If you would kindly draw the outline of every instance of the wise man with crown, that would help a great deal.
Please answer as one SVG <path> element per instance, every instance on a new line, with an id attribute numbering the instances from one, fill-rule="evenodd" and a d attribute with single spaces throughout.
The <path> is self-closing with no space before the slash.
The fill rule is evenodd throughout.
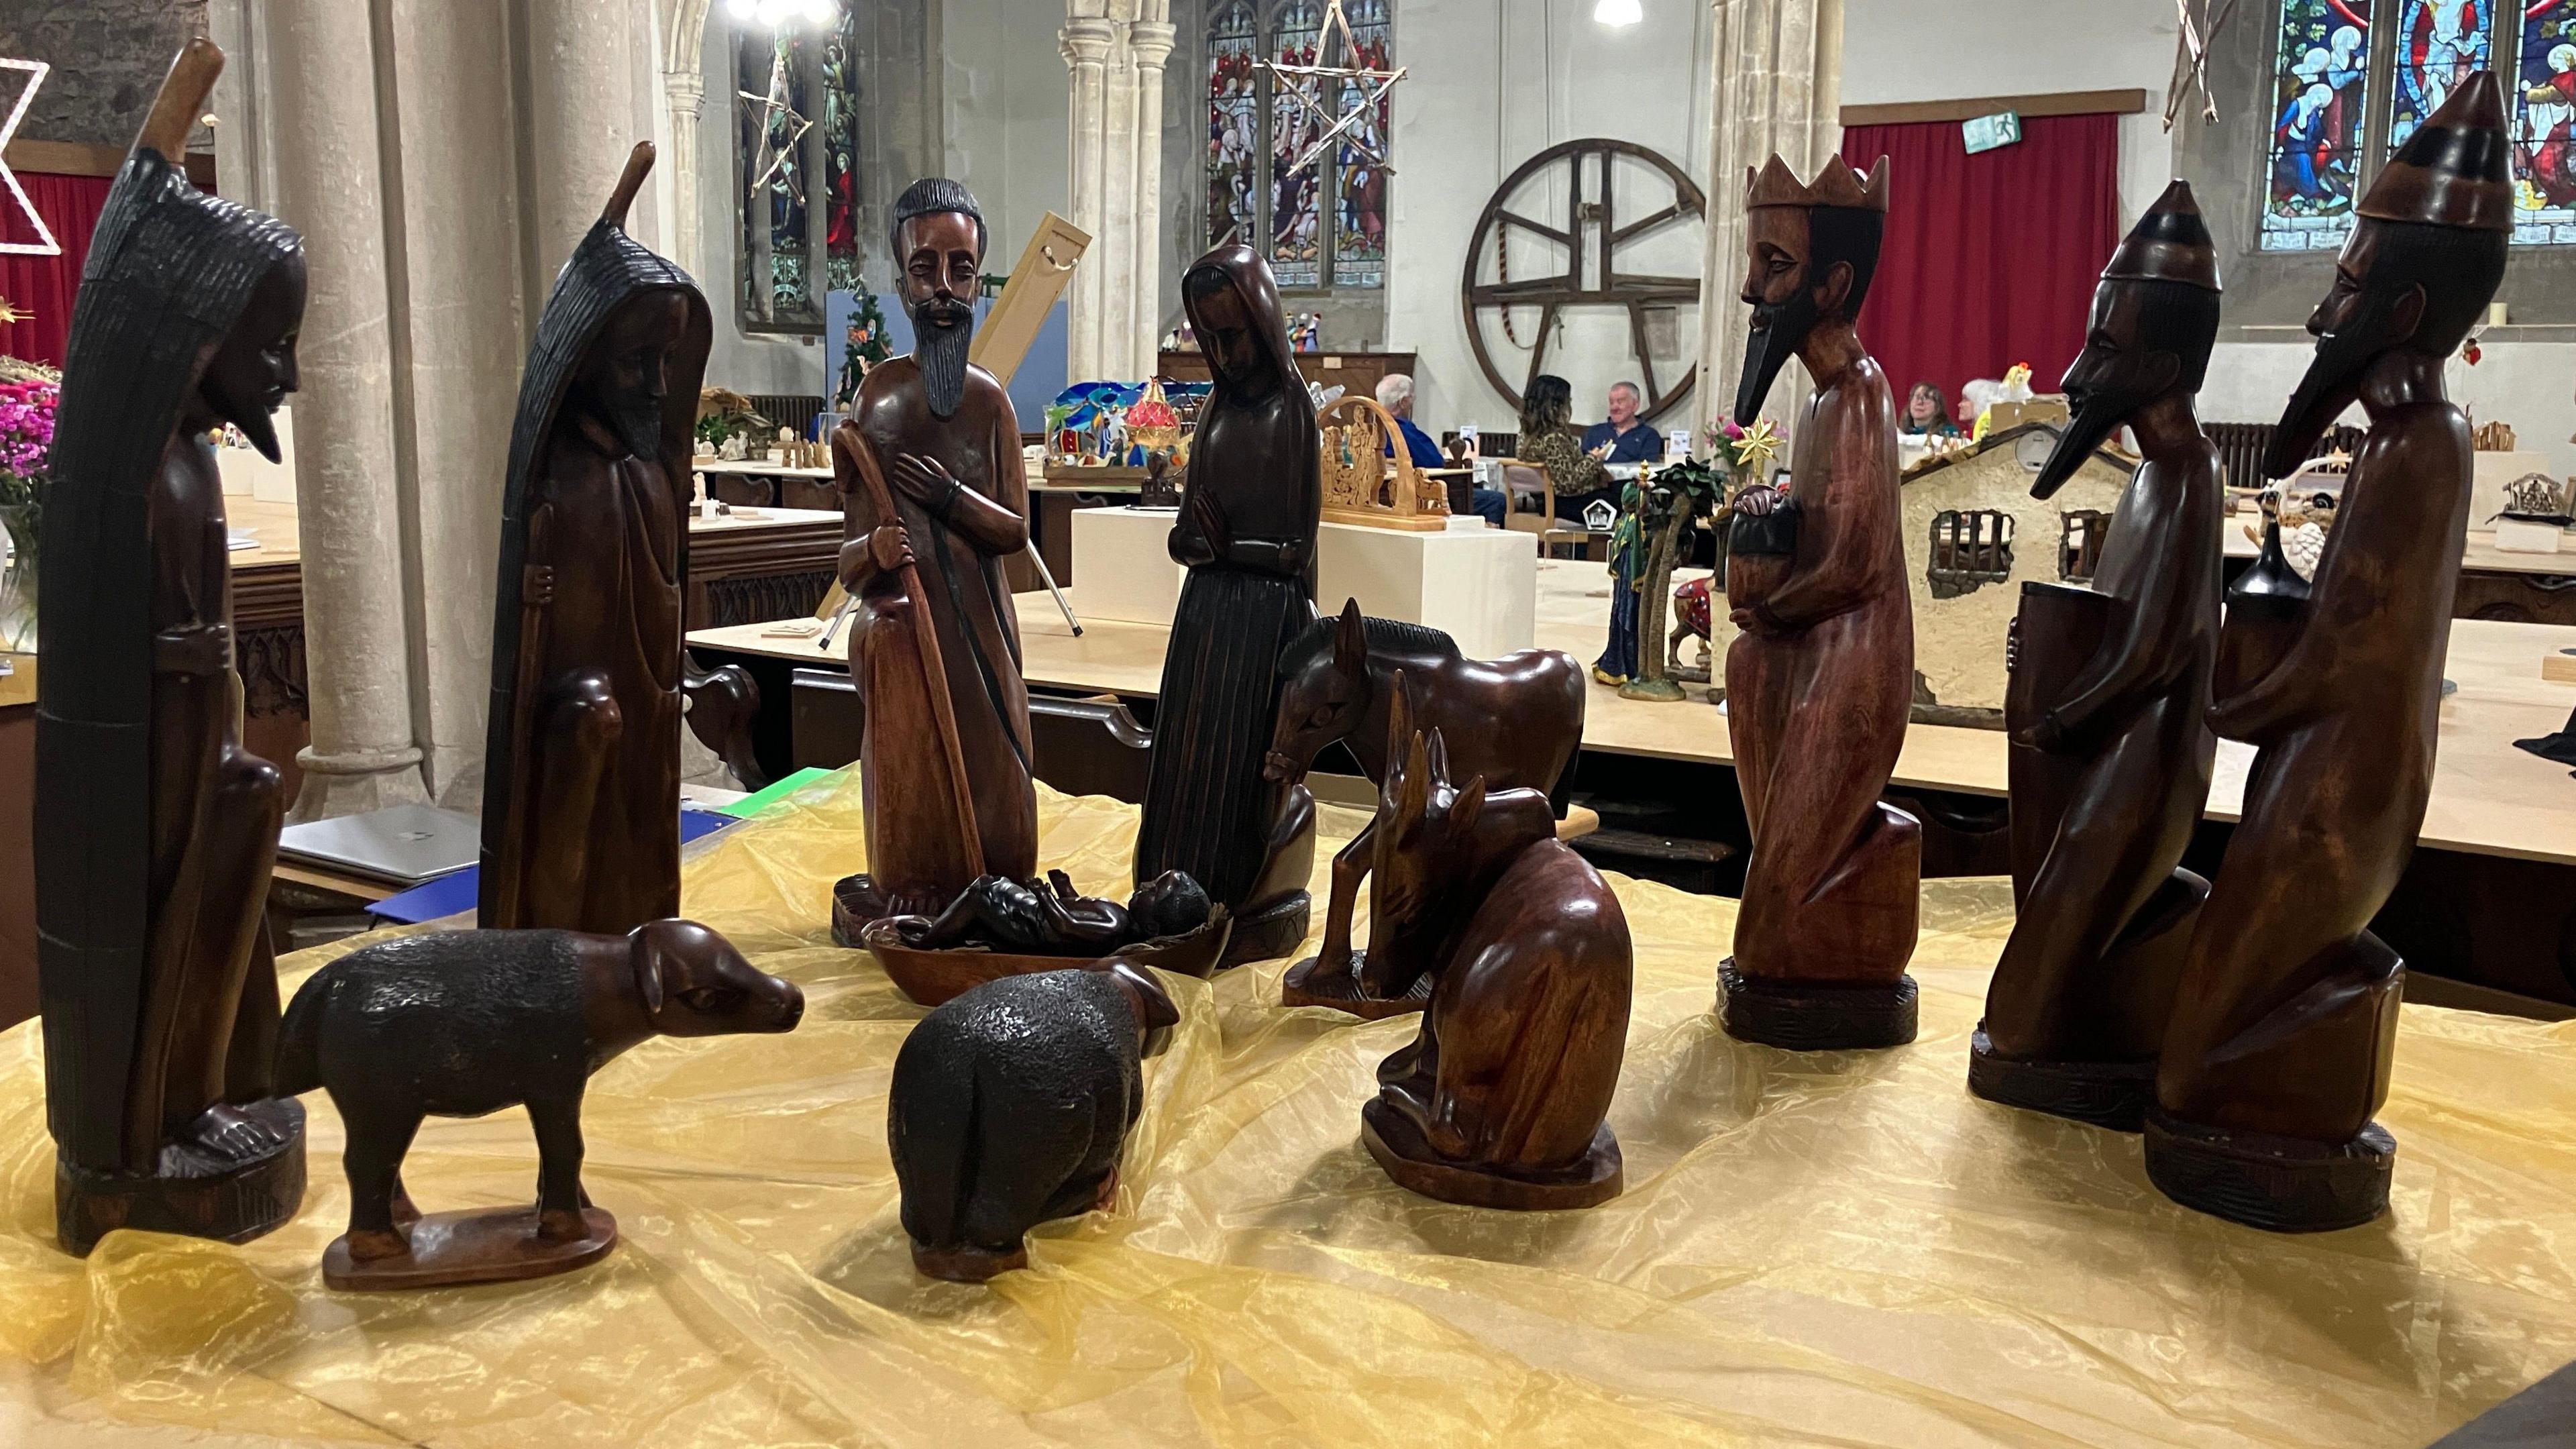
<path id="1" fill-rule="evenodd" d="M 1816 387 L 1795 438 L 1788 488 L 1755 484 L 1738 495 L 1726 585 L 1738 636 L 1725 663 L 1730 732 L 1752 843 L 1731 958 L 1721 967 L 1724 1025 L 1733 1036 L 1801 1050 L 1891 1046 L 1915 1037 L 1915 983 L 1904 973 L 1916 938 L 1921 827 L 1912 816 L 1880 802 L 1905 733 L 1913 686 L 1913 626 L 1901 531 L 1896 408 L 1885 374 L 1863 348 L 1854 328 L 1879 255 L 1888 196 L 1885 158 L 1864 179 L 1837 156 L 1805 185 L 1778 155 L 1748 181 L 1748 272 L 1741 296 L 1754 312 L 1734 417 L 1749 426 L 1790 355 L 1803 362 Z"/>

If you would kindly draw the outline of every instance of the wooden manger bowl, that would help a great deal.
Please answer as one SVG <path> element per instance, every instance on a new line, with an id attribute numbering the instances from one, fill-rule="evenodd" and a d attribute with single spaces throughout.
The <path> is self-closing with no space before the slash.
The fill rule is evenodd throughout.
<path id="1" fill-rule="evenodd" d="M 996 952 L 982 946 L 927 950 L 904 945 L 890 918 L 868 923 L 860 932 L 860 945 L 873 954 L 896 985 L 909 999 L 926 1006 L 937 1006 L 977 986 L 1007 976 L 1068 969 L 1103 970 L 1115 959 L 1205 979 L 1221 958 L 1231 932 L 1232 919 L 1222 911 L 1206 925 L 1190 933 L 1147 941 L 1098 958 Z"/>

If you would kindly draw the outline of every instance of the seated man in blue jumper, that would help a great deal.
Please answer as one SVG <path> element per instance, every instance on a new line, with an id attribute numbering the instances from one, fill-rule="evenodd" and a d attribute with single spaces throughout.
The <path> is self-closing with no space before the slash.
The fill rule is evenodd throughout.
<path id="1" fill-rule="evenodd" d="M 1665 439 L 1650 425 L 1638 419 L 1642 396 L 1636 383 L 1623 380 L 1612 385 L 1607 397 L 1608 420 L 1588 427 L 1582 438 L 1583 449 L 1607 463 L 1632 463 L 1662 460 Z"/>
<path id="2" fill-rule="evenodd" d="M 1375 390 L 1376 401 L 1394 418 L 1406 445 L 1410 459 L 1417 468 L 1430 469 L 1449 466 L 1436 442 L 1412 421 L 1414 380 L 1407 374 L 1389 374 L 1380 380 Z M 1507 501 L 1502 490 L 1479 488 L 1474 490 L 1471 506 L 1473 511 L 1493 527 L 1502 527 Z M 1394 443 L 1391 439 L 1387 450 L 1391 455 Z"/>

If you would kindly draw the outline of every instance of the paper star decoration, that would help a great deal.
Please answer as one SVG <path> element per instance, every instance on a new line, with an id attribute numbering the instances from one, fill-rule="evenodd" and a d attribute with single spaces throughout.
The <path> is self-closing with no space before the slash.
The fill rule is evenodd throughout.
<path id="1" fill-rule="evenodd" d="M 0 182 L 31 225 L 39 240 L 34 242 L 0 242 L 0 253 L 52 256 L 61 254 L 61 247 L 34 207 L 5 161 L 5 156 L 0 156 Z M 27 82 L 4 120 L 0 120 L 0 153 L 4 153 L 30 104 L 36 90 L 51 68 L 46 62 L 0 58 L 0 69 L 24 71 L 28 74 Z"/>
<path id="2" fill-rule="evenodd" d="M 1266 60 L 1255 64 L 1273 73 L 1275 94 L 1294 101 L 1305 112 L 1326 124 L 1326 129 L 1282 173 L 1292 175 L 1310 165 L 1336 140 L 1347 135 L 1354 148 L 1391 174 L 1393 169 L 1380 145 L 1352 129 L 1371 114 L 1396 83 L 1408 74 L 1404 66 L 1388 72 L 1360 66 L 1302 65 Z M 1357 55 L 1342 0 L 1331 0 L 1316 52 L 1318 57 L 1333 54 L 1333 35 L 1339 30 L 1341 55 Z M 1316 91 L 1334 82 L 1358 82 L 1362 89 L 1357 105 L 1342 114 L 1329 110 L 1316 96 Z"/>
<path id="3" fill-rule="evenodd" d="M 739 89 L 736 96 L 759 129 L 760 141 L 753 158 L 759 161 L 766 152 L 766 163 L 746 189 L 755 196 L 788 164 L 812 122 L 791 105 L 785 71 L 786 54 L 782 47 L 774 56 L 767 96 Z M 793 200 L 800 204 L 805 200 L 801 174 L 790 169 L 786 177 Z M 781 144 L 772 146 L 773 128 L 782 119 L 788 133 Z"/>

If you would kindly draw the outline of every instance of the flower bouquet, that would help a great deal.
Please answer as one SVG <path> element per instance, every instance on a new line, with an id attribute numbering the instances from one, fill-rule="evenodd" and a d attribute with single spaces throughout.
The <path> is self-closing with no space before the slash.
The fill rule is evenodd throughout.
<path id="1" fill-rule="evenodd" d="M 59 393 L 59 375 L 47 369 L 0 358 L 0 420 L 0 653 L 34 653 L 36 645 L 38 539 Z"/>

